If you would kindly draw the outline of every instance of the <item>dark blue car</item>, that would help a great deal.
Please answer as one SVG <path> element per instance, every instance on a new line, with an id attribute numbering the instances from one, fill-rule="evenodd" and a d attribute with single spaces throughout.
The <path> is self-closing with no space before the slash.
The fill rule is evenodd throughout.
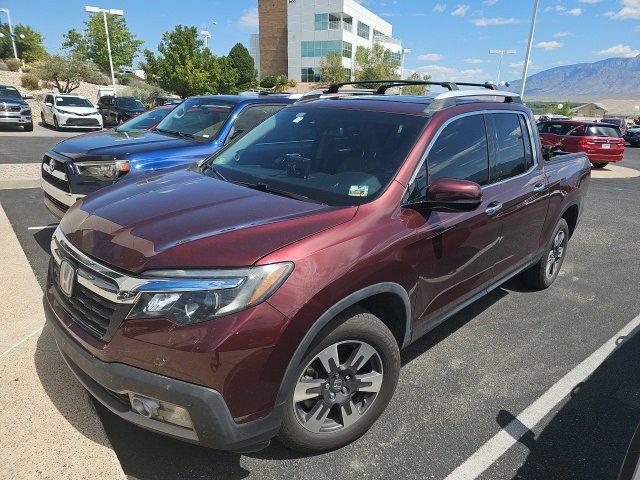
<path id="1" fill-rule="evenodd" d="M 57 145 L 44 156 L 41 171 L 45 205 L 59 219 L 77 199 L 115 182 L 122 178 L 179 165 L 197 162 L 206 158 L 232 140 L 253 128 L 294 100 L 285 95 L 233 96 L 216 96 L 192 97 L 184 101 L 151 130 L 130 132 L 108 131 L 82 135 L 67 140 Z"/>

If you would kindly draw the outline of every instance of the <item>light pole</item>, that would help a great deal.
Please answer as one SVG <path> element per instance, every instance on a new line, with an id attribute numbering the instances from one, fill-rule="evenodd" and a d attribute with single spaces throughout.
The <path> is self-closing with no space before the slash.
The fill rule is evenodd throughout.
<path id="1" fill-rule="evenodd" d="M 522 100 L 524 97 L 525 88 L 530 58 L 533 40 L 534 36 L 538 10 L 539 0 L 534 0 L 534 6 L 527 48 L 525 62 L 524 60 L 522 83 L 520 96 Z"/>
<path id="2" fill-rule="evenodd" d="M 401 80 L 405 79 L 404 78 L 404 72 L 405 60 L 406 54 L 410 54 L 412 51 L 411 49 L 407 49 L 403 48 L 401 52 Z"/>
<path id="3" fill-rule="evenodd" d="M 504 50 L 491 50 L 488 52 L 492 55 L 499 55 L 498 67 L 497 76 L 497 81 L 496 85 L 500 87 L 501 69 L 501 65 L 503 58 L 505 54 L 510 55 L 514 55 L 516 54 L 516 50 L 506 50 L 502 49 Z"/>
<path id="4" fill-rule="evenodd" d="M 118 16 L 123 16 L 124 14 L 123 10 L 119 9 L 102 9 L 98 7 L 90 6 L 85 6 L 84 8 L 86 13 L 102 13 L 103 15 L 104 24 L 106 39 L 109 60 L 111 76 L 112 83 L 115 95 L 116 91 L 116 86 L 115 79 L 112 56 L 110 42 L 107 20 L 107 14 Z"/>
<path id="5" fill-rule="evenodd" d="M 212 36 L 209 30 L 209 24 L 206 24 L 204 30 L 200 31 L 200 35 L 204 38 L 205 42 L 205 48 L 208 48 L 209 44 L 209 40 Z M 217 25 L 217 21 L 213 21 L 211 24 L 212 28 L 213 27 Z"/>
<path id="6" fill-rule="evenodd" d="M 13 29 L 9 9 L 5 8 L 0 8 L 0 12 L 4 12 L 7 15 L 9 31 L 9 35 L 11 39 L 12 45 L 13 50 L 15 59 L 18 60 L 18 56 L 15 41 L 15 34 L 13 33 Z"/>

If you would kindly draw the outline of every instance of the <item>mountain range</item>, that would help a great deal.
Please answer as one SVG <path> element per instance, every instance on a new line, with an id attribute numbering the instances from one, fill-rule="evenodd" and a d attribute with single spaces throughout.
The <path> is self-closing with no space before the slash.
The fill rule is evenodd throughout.
<path id="1" fill-rule="evenodd" d="M 528 77 L 525 95 L 529 98 L 540 100 L 588 100 L 595 101 L 602 98 L 613 99 L 640 99 L 640 55 L 632 58 L 611 58 L 591 63 L 583 63 L 561 66 L 542 71 Z M 509 91 L 520 92 L 521 80 L 510 82 Z"/>

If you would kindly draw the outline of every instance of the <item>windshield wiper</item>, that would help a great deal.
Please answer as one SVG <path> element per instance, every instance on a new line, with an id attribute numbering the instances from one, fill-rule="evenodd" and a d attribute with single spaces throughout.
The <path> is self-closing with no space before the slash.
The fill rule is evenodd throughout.
<path id="1" fill-rule="evenodd" d="M 273 188 L 267 184 L 262 182 L 253 183 L 247 182 L 233 181 L 232 183 L 244 186 L 249 188 L 267 193 L 270 193 L 302 201 L 306 201 L 321 204 L 323 203 L 307 196 Z"/>
<path id="2" fill-rule="evenodd" d="M 204 167 L 204 172 L 210 171 L 211 172 L 219 179 L 224 181 L 228 181 L 211 163 L 207 164 L 206 163 L 202 166 Z"/>
<path id="3" fill-rule="evenodd" d="M 155 131 L 172 135 L 176 135 L 186 139 L 194 139 L 195 137 L 194 135 L 178 131 L 169 130 L 156 128 Z"/>

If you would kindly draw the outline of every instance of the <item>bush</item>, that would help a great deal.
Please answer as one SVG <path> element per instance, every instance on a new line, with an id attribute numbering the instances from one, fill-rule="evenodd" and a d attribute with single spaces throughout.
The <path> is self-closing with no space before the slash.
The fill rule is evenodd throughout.
<path id="1" fill-rule="evenodd" d="M 116 77 L 119 82 L 119 84 L 126 86 L 132 85 L 132 84 L 136 83 L 136 81 L 137 77 L 133 74 L 128 73 L 130 74 L 117 74 Z"/>
<path id="2" fill-rule="evenodd" d="M 35 90 L 39 89 L 39 78 L 35 74 L 31 73 L 27 73 L 21 76 L 21 85 L 26 89 L 31 90 Z"/>
<path id="3" fill-rule="evenodd" d="M 163 96 L 168 96 L 167 92 L 159 87 L 141 82 L 139 84 L 137 81 L 135 85 L 119 90 L 120 95 L 129 96 L 133 96 L 140 100 L 143 103 L 149 105 L 157 98 Z"/>
<path id="4" fill-rule="evenodd" d="M 260 83 L 260 87 L 265 88 L 272 89 L 277 92 L 281 92 L 285 91 L 289 87 L 296 87 L 296 83 L 295 80 L 290 80 L 285 76 L 282 75 L 278 76 L 266 76 L 262 79 Z"/>
<path id="5" fill-rule="evenodd" d="M 17 59 L 13 58 L 9 58 L 4 61 L 10 71 L 16 72 L 20 69 L 21 65 L 21 61 Z"/>
<path id="6" fill-rule="evenodd" d="M 8 71 L 8 67 L 4 61 L 2 60 L 0 60 L 0 71 Z"/>

